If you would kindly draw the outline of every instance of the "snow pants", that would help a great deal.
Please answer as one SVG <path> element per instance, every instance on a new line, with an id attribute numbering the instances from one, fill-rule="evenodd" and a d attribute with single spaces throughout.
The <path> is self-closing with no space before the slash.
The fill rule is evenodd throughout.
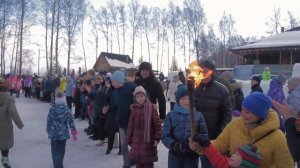
<path id="1" fill-rule="evenodd" d="M 51 149 L 53 164 L 54 168 L 63 168 L 63 163 L 65 152 L 66 140 L 51 140 Z"/>

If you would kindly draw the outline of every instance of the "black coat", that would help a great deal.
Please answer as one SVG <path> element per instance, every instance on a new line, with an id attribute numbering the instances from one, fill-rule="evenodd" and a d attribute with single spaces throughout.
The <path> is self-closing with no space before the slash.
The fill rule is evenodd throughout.
<path id="1" fill-rule="evenodd" d="M 288 146 L 290 150 L 292 156 L 294 160 L 294 161 L 299 162 L 300 160 L 300 132 L 297 131 L 295 125 L 296 118 L 289 118 L 285 121 L 284 125 L 286 130 L 286 134 Z"/>
<path id="2" fill-rule="evenodd" d="M 263 93 L 263 91 L 260 85 L 256 84 L 252 86 L 251 89 L 251 93 L 257 91 Z"/>
<path id="3" fill-rule="evenodd" d="M 166 101 L 164 93 L 160 84 L 154 77 L 150 77 L 145 79 L 142 79 L 141 77 L 135 80 L 135 84 L 138 86 L 143 86 L 147 93 L 147 95 L 150 101 L 154 104 L 158 103 L 157 102 L 158 100 L 159 106 L 159 111 L 160 117 L 161 119 L 165 119 L 166 115 Z"/>
<path id="4" fill-rule="evenodd" d="M 214 80 L 207 84 L 202 84 L 196 88 L 194 93 L 195 101 L 195 106 L 196 110 L 202 112 L 203 115 L 205 119 L 207 126 L 209 135 L 211 139 L 216 139 L 217 137 L 231 120 L 231 108 L 232 110 L 230 98 L 228 90 L 225 86 L 218 82 Z"/>
<path id="5" fill-rule="evenodd" d="M 117 109 L 114 103 L 114 90 L 113 90 L 110 88 L 107 93 L 106 96 L 106 100 L 105 105 L 109 105 L 109 107 L 106 118 L 105 125 L 105 129 L 108 133 L 113 134 L 117 132 L 118 132 L 118 126 L 116 122 L 116 117 Z"/>

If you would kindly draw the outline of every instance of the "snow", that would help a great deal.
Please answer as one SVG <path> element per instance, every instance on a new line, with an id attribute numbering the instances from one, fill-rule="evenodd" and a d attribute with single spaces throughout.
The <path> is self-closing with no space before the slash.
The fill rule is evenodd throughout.
<path id="1" fill-rule="evenodd" d="M 47 135 L 45 129 L 48 110 L 50 106 L 48 103 L 44 103 L 34 99 L 27 99 L 23 98 L 16 99 L 17 108 L 25 126 L 22 130 L 18 130 L 14 125 L 15 145 L 10 151 L 9 157 L 13 168 L 53 168 L 52 163 L 50 147 L 50 140 L 47 139 Z M 65 168 L 94 168 L 98 167 L 105 168 L 118 168 L 122 167 L 122 156 L 117 155 L 118 149 L 114 149 L 110 155 L 105 155 L 107 143 L 102 146 L 95 146 L 96 142 L 89 139 L 83 131 L 88 125 L 87 121 L 82 121 L 75 119 L 75 123 L 79 133 L 77 142 L 70 140 L 67 141 L 66 152 L 64 162 Z M 167 168 L 168 151 L 160 142 L 158 149 L 159 161 L 155 163 L 155 168 Z M 250 91 L 250 81 L 239 81 L 243 83 L 243 90 L 246 96 Z M 269 83 L 268 81 L 262 81 L 261 85 L 264 91 L 267 92 Z M 287 93 L 286 85 L 285 87 L 285 93 Z M 167 107 L 169 110 L 169 103 L 167 103 Z"/>
<path id="2" fill-rule="evenodd" d="M 232 50 L 235 51 L 235 50 L 250 49 L 268 48 L 281 47 L 300 47 L 300 31 L 289 31 L 265 38 L 262 39 L 257 42 L 250 44 L 233 48 Z"/>
<path id="3" fill-rule="evenodd" d="M 115 59 L 111 59 L 107 57 L 106 58 L 108 62 L 111 67 L 117 67 L 129 69 L 134 68 L 136 68 L 133 63 L 126 63 Z"/>

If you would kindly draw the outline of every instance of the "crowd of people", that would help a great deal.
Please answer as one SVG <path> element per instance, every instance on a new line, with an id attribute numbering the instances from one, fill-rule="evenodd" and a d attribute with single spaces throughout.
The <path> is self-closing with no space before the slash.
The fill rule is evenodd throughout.
<path id="1" fill-rule="evenodd" d="M 135 76 L 129 78 L 124 68 L 113 72 L 104 72 L 96 73 L 92 70 L 83 73 L 76 77 L 74 75 L 62 77 L 57 74 L 45 78 L 41 78 L 35 75 L 9 76 L 0 79 L 0 148 L 2 155 L 2 164 L 9 167 L 8 152 L 13 145 L 12 119 L 20 129 L 24 126 L 16 111 L 13 94 L 18 98 L 23 90 L 26 98 L 34 97 L 52 104 L 47 119 L 47 129 L 48 137 L 51 141 L 51 151 L 54 168 L 62 168 L 65 151 L 66 140 L 70 138 L 77 141 L 77 131 L 73 119 L 77 118 L 88 123 L 88 127 L 84 130 L 90 139 L 97 141 L 97 146 L 107 144 L 106 155 L 110 154 L 116 146 L 119 150 L 118 154 L 123 156 L 123 168 L 128 168 L 134 165 L 138 168 L 154 168 L 154 162 L 159 161 L 157 146 L 162 140 L 163 145 L 169 149 L 168 158 L 168 168 L 197 168 L 199 160 L 203 168 L 218 168 L 241 167 L 254 168 L 258 167 L 265 168 L 277 167 L 294 168 L 295 161 L 300 167 L 300 119 L 299 110 L 300 94 L 300 77 L 294 77 L 287 80 L 284 75 L 262 79 L 271 81 L 269 89 L 265 94 L 260 86 L 261 78 L 257 76 L 251 77 L 251 93 L 245 97 L 242 88 L 242 83 L 236 81 L 232 72 L 228 71 L 218 74 L 214 63 L 210 60 L 200 60 L 199 65 L 202 69 L 205 77 L 194 91 L 194 129 L 191 125 L 190 103 L 188 88 L 194 87 L 194 83 L 186 80 L 183 72 L 174 75 L 172 81 L 165 82 L 165 78 L 162 73 L 157 80 L 150 63 L 142 61 Z M 290 95 L 284 95 L 283 87 L 286 82 Z M 166 113 L 166 102 L 170 101 L 170 112 Z M 12 129 L 6 134 L 2 134 L 3 129 Z M 72 107 L 75 111 L 72 117 Z"/>

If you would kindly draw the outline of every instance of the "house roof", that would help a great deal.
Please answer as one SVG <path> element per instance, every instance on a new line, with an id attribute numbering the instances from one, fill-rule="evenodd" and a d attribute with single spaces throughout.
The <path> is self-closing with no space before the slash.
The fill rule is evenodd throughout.
<path id="1" fill-rule="evenodd" d="M 129 56 L 127 55 L 115 54 L 113 53 L 101 52 L 100 57 L 104 56 L 109 59 L 113 60 L 117 60 L 125 63 L 133 63 L 133 62 Z"/>
<path id="2" fill-rule="evenodd" d="M 111 57 L 107 57 L 106 55 L 106 59 L 108 63 L 111 67 L 117 67 L 124 68 L 128 69 L 135 68 L 134 64 L 132 63 L 128 63 L 121 61 L 117 59 L 111 59 Z"/>
<path id="3" fill-rule="evenodd" d="M 254 49 L 271 48 L 290 47 L 299 47 L 300 49 L 300 33 L 299 29 L 298 31 L 294 30 L 296 31 L 289 31 L 275 35 L 265 38 L 251 44 L 249 44 L 242 46 L 236 47 L 230 50 L 234 51 L 239 50 Z"/>

